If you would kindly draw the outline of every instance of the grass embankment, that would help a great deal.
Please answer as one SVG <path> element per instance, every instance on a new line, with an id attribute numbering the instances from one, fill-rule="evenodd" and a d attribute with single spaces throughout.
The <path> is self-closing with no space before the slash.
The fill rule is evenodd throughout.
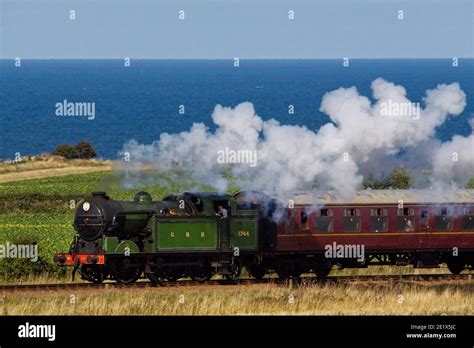
<path id="1" fill-rule="evenodd" d="M 36 293 L 20 293 L 6 297 L 3 310 L 12 315 L 179 315 L 304 315 L 468 315 L 473 313 L 474 293 L 474 285 L 412 285 L 402 284 L 394 286 L 341 285 L 309 286 L 291 289 L 287 287 L 269 284 L 263 285 L 180 288 L 167 288 L 143 289 L 139 291 L 123 289 L 98 290 L 93 293 L 84 291 L 52 293 L 44 293 L 40 296 Z"/>
<path id="2" fill-rule="evenodd" d="M 0 163 L 0 183 L 5 182 L 44 178 L 44 177 L 61 176 L 72 174 L 87 173 L 110 170 L 117 166 L 112 161 L 75 159 L 71 160 L 67 160 L 61 157 L 57 156 L 44 155 L 35 157 L 30 156 L 21 161 L 13 162 Z"/>

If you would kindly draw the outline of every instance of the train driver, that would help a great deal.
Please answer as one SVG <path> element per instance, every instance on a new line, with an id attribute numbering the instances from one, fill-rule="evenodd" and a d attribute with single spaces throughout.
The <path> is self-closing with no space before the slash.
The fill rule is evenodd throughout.
<path id="1" fill-rule="evenodd" d="M 228 215 L 227 208 L 226 210 L 223 206 L 219 205 L 217 210 L 217 214 L 216 215 L 220 216 L 222 219 L 223 217 L 223 219 L 228 217 Z"/>

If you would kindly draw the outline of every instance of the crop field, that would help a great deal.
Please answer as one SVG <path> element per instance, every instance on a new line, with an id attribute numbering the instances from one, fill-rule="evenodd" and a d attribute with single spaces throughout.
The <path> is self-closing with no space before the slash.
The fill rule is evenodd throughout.
<path id="1" fill-rule="evenodd" d="M 108 173 L 104 172 L 94 173 L 9 182 L 0 184 L 0 243 L 29 244 L 38 244 L 39 260 L 34 263 L 26 259 L 5 259 L 0 261 L 0 277 L 6 280 L 16 280 L 46 273 L 56 276 L 60 276 L 64 273 L 53 265 L 52 258 L 55 252 L 67 249 L 72 239 L 73 231 L 71 224 L 74 212 L 71 203 L 79 200 L 84 194 L 92 189 Z"/>

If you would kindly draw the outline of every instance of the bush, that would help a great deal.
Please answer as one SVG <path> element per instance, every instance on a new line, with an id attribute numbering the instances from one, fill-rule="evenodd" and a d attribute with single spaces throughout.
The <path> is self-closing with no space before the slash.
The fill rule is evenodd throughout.
<path id="1" fill-rule="evenodd" d="M 364 188 L 379 189 L 387 189 L 391 188 L 396 189 L 409 189 L 411 185 L 411 178 L 409 172 L 405 169 L 401 167 L 396 167 L 398 168 L 393 169 L 391 173 L 387 176 L 383 174 L 377 178 L 376 178 L 371 174 L 366 177 L 362 184 Z"/>
<path id="2" fill-rule="evenodd" d="M 474 189 L 474 177 L 472 177 L 468 182 L 466 186 L 466 189 Z"/>
<path id="3" fill-rule="evenodd" d="M 95 149 L 89 142 L 86 141 L 82 141 L 77 144 L 74 147 L 77 153 L 78 158 L 85 159 L 89 159 L 94 158 L 98 155 Z"/>
<path id="4" fill-rule="evenodd" d="M 95 149 L 89 142 L 85 141 L 81 141 L 74 146 L 74 147 L 68 144 L 64 144 L 60 145 L 54 150 L 52 154 L 60 156 L 66 159 L 78 159 L 76 158 L 85 159 L 90 159 L 96 157 L 97 153 Z"/>
<path id="5" fill-rule="evenodd" d="M 65 270 L 61 269 L 57 266 L 46 260 L 41 256 L 38 255 L 37 261 L 33 262 L 29 259 L 23 258 L 9 258 L 1 259 L 0 264 L 0 279 L 4 280 L 4 281 L 24 279 L 31 277 L 47 274 L 56 276 L 66 274 Z M 37 241 L 38 239 L 32 236 L 17 236 L 9 241 L 10 245 L 37 245 Z"/>
<path id="6" fill-rule="evenodd" d="M 409 189 L 411 185 L 411 178 L 407 170 L 403 168 L 399 167 L 393 170 L 390 176 L 390 181 L 392 188 L 401 189 Z"/>
<path id="7" fill-rule="evenodd" d="M 383 174 L 376 178 L 371 174 L 369 174 L 364 180 L 362 184 L 365 189 L 377 189 L 375 190 L 382 189 L 386 189 L 390 187 L 390 178 Z"/>
<path id="8" fill-rule="evenodd" d="M 78 158 L 78 154 L 75 148 L 67 144 L 63 144 L 56 147 L 52 154 L 57 155 L 63 157 L 67 159 L 73 159 Z"/>

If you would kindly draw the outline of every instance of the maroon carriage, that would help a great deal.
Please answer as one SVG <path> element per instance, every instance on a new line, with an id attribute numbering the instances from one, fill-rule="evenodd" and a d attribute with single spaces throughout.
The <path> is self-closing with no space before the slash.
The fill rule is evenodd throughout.
<path id="1" fill-rule="evenodd" d="M 370 265 L 412 265 L 417 268 L 431 268 L 446 263 L 451 272 L 457 274 L 467 267 L 474 267 L 474 190 L 462 190 L 441 194 L 428 190 L 364 190 L 359 192 L 352 199 L 346 199 L 329 193 L 309 194 L 301 194 L 278 199 L 285 207 L 280 214 L 273 214 L 276 224 L 274 228 L 276 236 L 272 242 L 268 242 L 268 232 L 263 235 L 264 243 L 266 234 L 267 242 L 263 249 L 262 268 L 273 269 L 282 277 L 297 276 L 312 270 L 320 277 L 326 277 L 333 265 L 337 264 L 343 267 L 366 267 Z"/>

